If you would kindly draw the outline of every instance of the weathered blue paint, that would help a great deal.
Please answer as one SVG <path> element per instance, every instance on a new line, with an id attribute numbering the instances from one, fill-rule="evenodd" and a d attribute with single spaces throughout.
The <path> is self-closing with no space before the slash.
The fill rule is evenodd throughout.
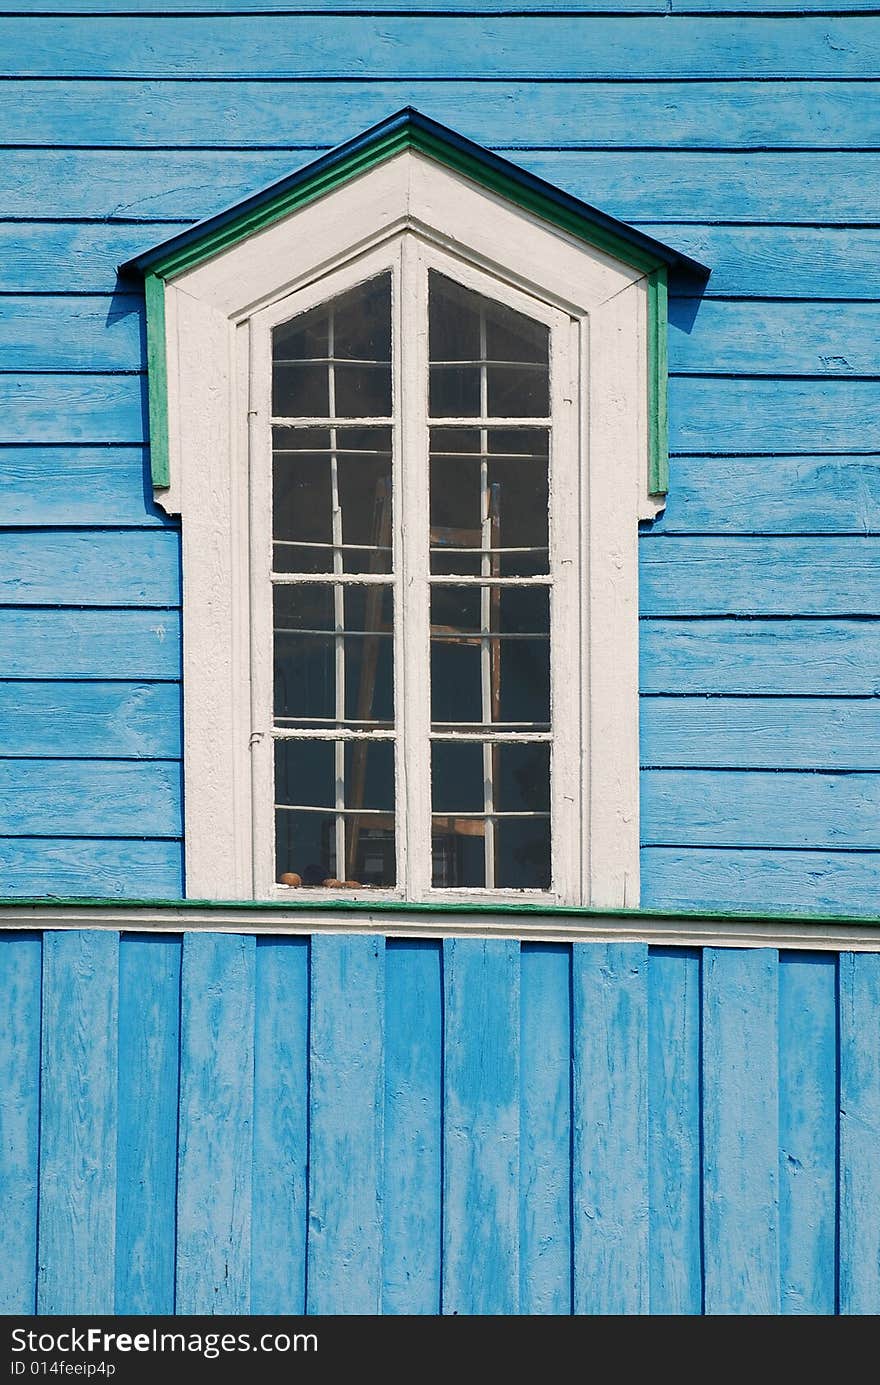
<path id="1" fill-rule="evenodd" d="M 837 1022 L 837 968 L 835 956 L 781 953 L 779 959 L 779 1218 L 781 1312 L 788 1314 L 832 1314 L 836 1311 L 837 1288 L 835 1269 L 836 1247 L 838 1107 Z"/>
<path id="2" fill-rule="evenodd" d="M 382 1289 L 381 1201 L 383 1184 L 385 940 L 377 937 L 314 936 L 311 943 L 310 1106 L 309 1214 L 307 1308 L 310 1313 L 374 1314 L 380 1310 Z"/>
<path id="3" fill-rule="evenodd" d="M 773 949 L 706 949 L 703 954 L 702 1016 L 705 1309 L 710 1314 L 776 1314 L 780 1310 L 778 1180 L 778 956 Z"/>
<path id="4" fill-rule="evenodd" d="M 180 698 L 178 687 L 168 683 L 45 681 L 0 682 L 0 756 L 43 758 L 87 757 L 122 759 L 178 759 L 181 753 L 179 718 Z"/>
<path id="5" fill-rule="evenodd" d="M 121 1314 L 169 1314 L 174 1313 L 178 1118 L 180 1043 L 181 941 L 174 937 L 134 936 L 121 937 L 119 950 L 118 1108 L 116 1214 L 116 1273 L 114 1311 Z"/>
<path id="6" fill-rule="evenodd" d="M 119 939 L 116 933 L 73 930 L 47 933 L 43 935 L 37 1309 L 40 1314 L 112 1314 L 115 1296 Z"/>
<path id="7" fill-rule="evenodd" d="M 642 1314 L 649 1310 L 648 1228 L 647 1029 L 647 948 L 642 945 L 577 945 L 573 949 L 572 978 L 572 1064 L 574 1312 L 592 1314 Z"/>
<path id="8" fill-rule="evenodd" d="M 436 941 L 387 940 L 385 970 L 385 1067 L 382 1312 L 388 1314 L 438 1314 L 441 1305 L 442 1147 L 442 988 L 441 949 Z"/>
<path id="9" fill-rule="evenodd" d="M 640 709 L 641 759 L 645 767 L 703 767 L 790 770 L 880 770 L 880 723 L 873 698 L 759 698 L 705 697 L 700 695 L 687 697 L 643 696 Z"/>
<path id="10" fill-rule="evenodd" d="M 563 945 L 523 945 L 521 955 L 520 1168 L 520 1312 L 526 1314 L 569 1314 L 572 1310 L 571 1182 L 571 1074 L 572 1052 L 571 989 L 571 949 Z"/>
<path id="11" fill-rule="evenodd" d="M 32 836 L 14 838 L 0 837 L 0 862 L 5 894 L 10 898 L 58 897 L 141 898 L 179 898 L 183 889 L 183 876 L 181 842 L 169 840 L 142 841 L 130 838 L 107 840 L 72 837 Z"/>
<path id="12" fill-rule="evenodd" d="M 181 834 L 180 807 L 180 765 L 174 761 L 46 760 L 0 759 L 0 834 L 7 837 L 38 835 L 120 837 L 176 837 Z"/>
<path id="13" fill-rule="evenodd" d="M 39 1104 L 40 1082 L 41 938 L 37 935 L 24 933 L 6 940 L 0 950 L 0 1225 L 3 1229 L 4 1254 L 0 1258 L 0 1314 L 32 1314 L 36 1311 L 35 1276 L 37 1257 Z"/>
<path id="14" fill-rule="evenodd" d="M 146 487 L 149 476 L 149 452 L 143 447 L 8 447 L 0 448 L 0 523 L 4 526 L 39 526 L 66 525 L 120 527 L 174 526 L 172 521 L 147 498 Z"/>
<path id="15" fill-rule="evenodd" d="M 254 1082 L 255 945 L 254 937 L 190 932 L 183 940 L 181 1006 L 179 1140 L 177 1202 L 176 1311 L 181 1314 L 236 1314 L 250 1311 Z"/>
<path id="16" fill-rule="evenodd" d="M 253 1209 L 251 1239 L 251 1312 L 259 1314 L 300 1314 L 305 1311 L 308 1172 L 308 1107 L 309 941 L 304 938 L 260 938 L 256 945 L 256 988 L 253 1151 Z"/>
<path id="17" fill-rule="evenodd" d="M 520 1020 L 520 964 L 518 944 L 508 940 L 448 939 L 443 943 L 444 1017 L 443 1313 L 499 1315 L 517 1313 L 519 1304 L 520 1104 L 519 1046 Z"/>
<path id="18" fill-rule="evenodd" d="M 0 655 L 4 679 L 138 679 L 179 680 L 181 659 L 180 614 L 175 609 L 143 610 L 32 609 L 0 608 Z"/>
<path id="19" fill-rule="evenodd" d="M 880 1038 L 878 1034 L 878 1014 L 880 1010 L 880 954 L 844 954 L 839 963 L 840 1122 L 839 1243 L 839 1307 L 841 1313 L 877 1315 L 880 1310 L 880 1202 L 876 1194 L 877 1149 L 880 1136 Z"/>
<path id="20" fill-rule="evenodd" d="M 877 898 L 880 890 L 880 862 L 875 851 L 786 850 L 777 848 L 697 848 L 677 847 L 641 849 L 642 907 L 670 907 L 693 911 L 704 909 L 730 914 L 762 912 L 770 901 L 783 901 L 789 914 L 863 915 L 867 902 Z"/>
<path id="21" fill-rule="evenodd" d="M 700 1314 L 703 1310 L 701 1068 L 701 956 L 698 950 L 654 948 L 648 951 L 648 1060 L 650 1312 L 668 1315 Z"/>

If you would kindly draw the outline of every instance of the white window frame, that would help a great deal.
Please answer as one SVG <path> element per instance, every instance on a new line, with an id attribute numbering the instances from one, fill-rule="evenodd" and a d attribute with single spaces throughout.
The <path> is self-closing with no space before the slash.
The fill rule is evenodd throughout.
<path id="1" fill-rule="evenodd" d="M 449 276 L 534 316 L 539 310 L 553 321 L 554 339 L 567 335 L 572 372 L 554 404 L 554 429 L 562 427 L 579 494 L 564 519 L 579 530 L 573 566 L 582 568 L 577 592 L 554 600 L 551 641 L 569 661 L 571 677 L 554 667 L 554 695 L 577 699 L 572 760 L 555 755 L 553 835 L 560 833 L 559 873 L 552 892 L 433 890 L 409 860 L 402 889 L 377 895 L 449 903 L 536 900 L 592 908 L 638 907 L 638 519 L 655 515 L 663 500 L 649 494 L 647 375 L 648 276 L 415 151 L 409 149 L 165 284 L 165 308 L 170 486 L 155 495 L 169 512 L 182 514 L 184 631 L 184 744 L 186 891 L 190 899 L 282 899 L 294 908 L 330 891 L 280 889 L 266 864 L 275 829 L 267 831 L 265 787 L 266 610 L 252 592 L 266 559 L 266 497 L 248 480 L 251 464 L 265 476 L 265 353 L 271 323 L 341 290 L 328 288 L 399 252 L 401 276 L 420 263 L 446 264 Z M 419 803 L 429 810 L 426 763 L 409 766 L 403 794 L 409 823 Z M 426 341 L 408 354 L 404 369 L 427 383 Z M 417 680 L 420 661 L 408 646 L 398 667 Z M 426 619 L 400 638 L 428 642 Z M 419 440 L 400 437 L 396 455 L 412 456 Z M 424 426 L 415 417 L 397 424 L 411 432 Z M 427 510 L 427 465 L 420 484 Z M 408 682 L 407 707 L 419 695 Z"/>

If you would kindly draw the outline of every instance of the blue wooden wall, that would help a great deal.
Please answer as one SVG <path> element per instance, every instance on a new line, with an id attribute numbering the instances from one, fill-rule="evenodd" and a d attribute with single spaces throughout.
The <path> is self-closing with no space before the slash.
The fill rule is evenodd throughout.
<path id="1" fill-rule="evenodd" d="M 880 873 L 880 728 L 874 706 L 880 683 L 880 470 L 877 303 L 880 297 L 878 27 L 867 0 L 824 6 L 820 0 L 507 0 L 475 6 L 462 0 L 386 0 L 375 14 L 357 0 L 317 6 L 289 0 L 190 0 L 172 7 L 149 0 L 99 8 L 82 0 L 0 2 L 0 43 L 6 74 L 0 129 L 0 524 L 0 867 L 5 895 L 178 896 L 181 892 L 178 532 L 148 500 L 142 296 L 116 280 L 116 263 L 307 161 L 408 102 L 713 267 L 702 302 L 671 286 L 671 489 L 667 512 L 642 538 L 643 903 L 655 907 L 875 912 Z"/>
<path id="2" fill-rule="evenodd" d="M 266 937 L 200 932 L 178 937 L 93 930 L 0 935 L 0 1313 L 281 1313 L 876 1314 L 880 1309 L 880 1199 L 876 1197 L 877 1133 L 880 1128 L 880 955 L 454 940 L 394 941 L 368 936 Z"/>

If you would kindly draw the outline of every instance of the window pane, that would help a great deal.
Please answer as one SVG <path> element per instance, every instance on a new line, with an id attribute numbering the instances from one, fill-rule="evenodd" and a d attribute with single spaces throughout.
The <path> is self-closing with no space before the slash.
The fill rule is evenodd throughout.
<path id="1" fill-rule="evenodd" d="M 549 889 L 551 885 L 551 849 L 549 816 L 513 819 L 502 819 L 495 824 L 495 887 L 514 889 Z"/>
<path id="2" fill-rule="evenodd" d="M 432 744 L 432 807 L 435 813 L 459 813 L 471 811 L 480 812 L 484 809 L 484 754 L 482 745 L 476 743 L 436 742 Z"/>
<path id="3" fill-rule="evenodd" d="M 375 724 L 391 724 L 393 716 L 393 592 L 386 584 L 345 587 L 333 584 L 299 583 L 274 587 L 275 652 L 275 714 L 277 721 L 354 720 Z"/>
<path id="4" fill-rule="evenodd" d="M 543 324 L 460 285 L 433 270 L 429 273 L 430 414 L 434 417 L 547 417 L 549 413 L 549 329 Z"/>
<path id="5" fill-rule="evenodd" d="M 350 810 L 366 809 L 394 813 L 394 746 L 392 742 L 362 740 L 338 742 L 326 740 L 284 740 L 275 742 L 276 803 L 289 807 L 335 807 Z"/>
<path id="6" fill-rule="evenodd" d="M 482 820 L 436 816 L 432 820 L 432 885 L 437 888 L 485 888 L 485 829 Z"/>
<path id="7" fill-rule="evenodd" d="M 549 572 L 548 485 L 549 461 L 549 433 L 542 429 L 496 429 L 432 428 L 431 433 L 430 487 L 431 569 L 433 574 L 525 576 Z"/>
<path id="8" fill-rule="evenodd" d="M 277 427 L 274 431 L 273 470 L 273 567 L 276 572 L 391 572 L 392 565 L 391 431 L 387 428 L 300 429 Z"/>
<path id="9" fill-rule="evenodd" d="M 479 587 L 433 586 L 431 602 L 432 660 L 432 719 L 435 725 L 473 722 L 524 723 L 540 730 L 550 726 L 550 693 L 549 588 L 540 586 L 502 588 L 488 584 Z"/>
<path id="10" fill-rule="evenodd" d="M 276 815 L 276 877 L 280 883 L 302 888 L 316 887 L 337 888 L 341 885 L 369 887 L 392 886 L 396 883 L 395 838 L 393 817 L 385 814 L 343 816 L 332 813 L 277 810 Z"/>
<path id="11" fill-rule="evenodd" d="M 273 416 L 278 417 L 389 417 L 391 413 L 391 274 L 383 274 L 273 329 Z"/>

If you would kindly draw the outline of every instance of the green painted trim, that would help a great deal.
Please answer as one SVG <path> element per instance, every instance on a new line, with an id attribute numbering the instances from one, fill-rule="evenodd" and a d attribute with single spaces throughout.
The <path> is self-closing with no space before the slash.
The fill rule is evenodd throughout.
<path id="1" fill-rule="evenodd" d="M 499 170 L 484 165 L 479 159 L 419 128 L 410 126 L 395 130 L 316 176 L 206 233 L 203 238 L 157 261 L 146 279 L 147 319 L 147 345 L 152 479 L 155 488 L 170 486 L 167 404 L 167 374 L 165 350 L 164 282 L 192 269 L 318 199 L 398 153 L 412 148 L 591 246 L 648 275 L 648 364 L 649 492 L 662 495 L 668 488 L 667 396 L 667 268 L 657 258 L 557 203 L 537 190 L 523 186 Z"/>
<path id="2" fill-rule="evenodd" d="M 170 899 L 139 899 L 54 896 L 50 898 L 30 897 L 0 897 L 0 919 L 4 910 L 31 908 L 54 911 L 75 907 L 85 907 L 111 911 L 147 909 L 222 911 L 296 913 L 298 907 L 309 911 L 394 912 L 415 914 L 526 915 L 578 918 L 616 918 L 635 921 L 711 921 L 735 924 L 765 923 L 810 924 L 818 925 L 845 924 L 880 928 L 880 916 L 824 915 L 780 913 L 760 913 L 695 910 L 684 911 L 668 910 L 594 908 L 533 903 L 417 903 L 394 900 L 309 899 L 298 906 L 285 901 Z"/>
<path id="3" fill-rule="evenodd" d="M 667 269 L 663 266 L 652 271 L 648 277 L 648 341 L 647 364 L 648 368 L 649 492 L 653 495 L 666 494 L 668 487 L 668 305 Z"/>
<path id="4" fill-rule="evenodd" d="M 165 341 L 165 281 L 155 273 L 150 273 L 145 281 L 150 457 L 152 483 L 155 488 L 167 488 L 170 484 L 168 410 L 167 371 Z"/>

